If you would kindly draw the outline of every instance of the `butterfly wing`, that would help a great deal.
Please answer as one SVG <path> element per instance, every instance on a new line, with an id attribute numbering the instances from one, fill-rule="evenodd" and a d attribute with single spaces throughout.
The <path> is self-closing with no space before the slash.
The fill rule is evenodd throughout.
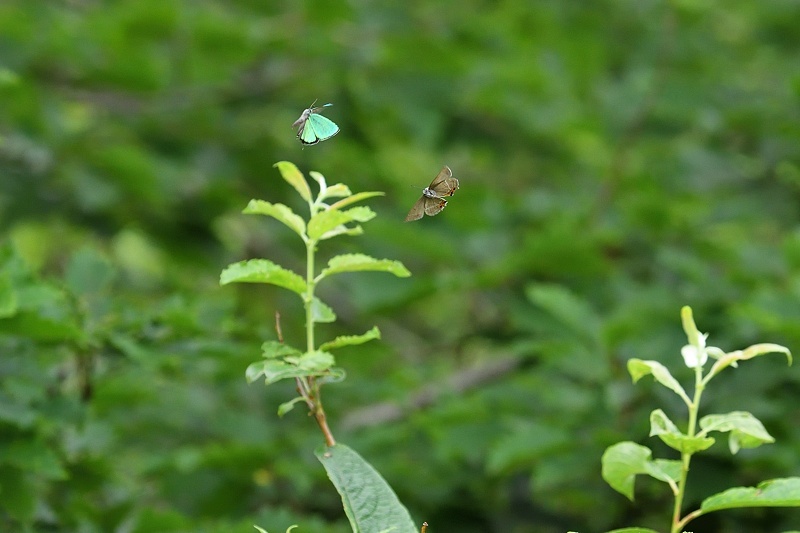
<path id="1" fill-rule="evenodd" d="M 452 171 L 446 164 L 430 184 L 429 189 L 436 193 L 439 196 L 452 196 L 459 187 L 459 183 L 457 179 L 452 177 Z"/>
<path id="2" fill-rule="evenodd" d="M 424 211 L 426 215 L 430 216 L 434 216 L 440 213 L 444 208 L 447 205 L 447 201 L 442 198 L 436 198 L 424 197 Z"/>
<path id="3" fill-rule="evenodd" d="M 411 209 L 405 219 L 406 222 L 418 220 L 418 219 L 422 218 L 425 212 L 425 206 L 427 198 L 422 195 L 417 201 Z"/>
<path id="4" fill-rule="evenodd" d="M 339 127 L 331 120 L 321 115 L 314 113 L 309 115 L 305 128 L 311 127 L 313 129 L 316 140 L 311 144 L 331 138 L 340 131 Z"/>
<path id="5" fill-rule="evenodd" d="M 317 144 L 320 140 L 316 133 L 312 124 L 309 117 L 300 127 L 298 131 L 297 136 L 301 143 L 305 145 L 310 145 Z"/>

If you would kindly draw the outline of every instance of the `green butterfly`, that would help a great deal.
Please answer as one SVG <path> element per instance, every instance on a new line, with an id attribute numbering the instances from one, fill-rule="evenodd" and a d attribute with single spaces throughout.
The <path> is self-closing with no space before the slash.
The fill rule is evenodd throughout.
<path id="1" fill-rule="evenodd" d="M 328 103 L 319 107 L 313 107 L 316 100 L 310 107 L 304 110 L 301 115 L 292 125 L 292 127 L 298 127 L 297 136 L 300 142 L 305 145 L 313 145 L 330 138 L 337 134 L 341 130 L 334 122 L 319 114 L 318 111 L 333 104 Z"/>

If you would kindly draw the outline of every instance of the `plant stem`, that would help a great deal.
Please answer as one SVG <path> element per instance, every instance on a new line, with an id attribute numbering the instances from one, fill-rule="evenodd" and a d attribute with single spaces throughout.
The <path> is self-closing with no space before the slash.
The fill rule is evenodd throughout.
<path id="1" fill-rule="evenodd" d="M 678 493 L 676 494 L 672 520 L 671 533 L 680 533 L 684 523 L 681 519 L 681 511 L 692 454 L 688 452 L 682 452 L 681 457 L 682 465 L 680 479 L 678 485 Z M 699 365 L 695 367 L 695 389 L 692 401 L 689 405 L 689 418 L 687 430 L 687 435 L 689 438 L 694 437 L 696 432 L 697 418 L 701 396 L 704 389 L 704 384 L 702 380 L 702 369 Z"/>
<path id="2" fill-rule="evenodd" d="M 314 351 L 314 326 L 312 310 L 314 294 L 314 254 L 317 241 L 311 240 L 306 241 L 307 253 L 307 276 L 306 280 L 307 286 L 307 291 L 304 299 L 306 319 L 307 350 L 309 353 Z"/>
<path id="3" fill-rule="evenodd" d="M 306 321 L 307 353 L 315 352 L 314 324 L 313 315 L 313 306 L 315 283 L 315 250 L 317 241 L 310 239 L 306 241 L 307 253 L 307 270 L 306 277 L 307 291 L 304 298 Z M 305 392 L 303 395 L 324 436 L 327 446 L 334 446 L 336 442 L 328 425 L 326 415 L 322 404 L 320 386 L 313 377 L 304 378 L 302 385 Z"/>
<path id="4" fill-rule="evenodd" d="M 335 439 L 327 423 L 327 419 L 321 401 L 319 394 L 319 390 L 317 387 L 317 392 L 315 404 L 314 416 L 324 436 L 326 443 L 326 445 L 330 447 L 335 445 L 336 443 Z"/>

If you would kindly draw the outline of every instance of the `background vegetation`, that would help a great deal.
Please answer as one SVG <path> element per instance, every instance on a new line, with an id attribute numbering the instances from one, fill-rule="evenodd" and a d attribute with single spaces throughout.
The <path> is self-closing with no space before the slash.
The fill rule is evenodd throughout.
<path id="1" fill-rule="evenodd" d="M 276 223 L 239 214 L 251 197 L 302 207 L 271 164 L 285 159 L 357 190 L 385 190 L 386 197 L 369 203 L 380 215 L 341 249 L 320 248 L 320 260 L 349 250 L 400 260 L 415 274 L 404 280 L 376 273 L 342 277 L 320 290 L 341 321 L 320 327 L 323 335 L 360 331 L 378 323 L 384 339 L 338 356 L 349 380 L 325 390 L 333 433 L 378 467 L 419 522 L 429 521 L 431 533 L 596 531 L 633 524 L 665 528 L 670 501 L 661 484 L 640 482 L 634 506 L 600 480 L 599 458 L 607 444 L 647 434 L 649 410 L 675 401 L 656 386 L 632 386 L 624 362 L 631 357 L 660 360 L 676 371 L 684 342 L 679 307 L 691 304 L 699 327 L 726 351 L 763 341 L 800 349 L 800 4 L 791 0 L 502 1 L 364 2 L 213 0 L 10 0 L 0 3 L 0 352 L 0 531 L 251 532 L 253 523 L 278 532 L 295 523 L 311 533 L 348 531 L 339 500 L 311 452 L 322 436 L 299 409 L 279 421 L 274 410 L 293 394 L 291 385 L 247 386 L 243 372 L 273 333 L 274 311 L 280 310 L 286 339 L 302 339 L 301 306 L 275 287 L 218 287 L 219 270 L 235 260 L 262 256 L 298 268 L 305 259 L 293 233 Z M 730 457 L 723 441 L 693 465 L 690 504 L 726 487 L 800 473 L 800 373 L 774 356 L 720 376 L 704 412 L 746 409 L 763 421 L 778 443 Z M 800 525 L 796 510 L 723 513 L 693 524 L 697 531 L 776 531 Z M 401 221 L 420 191 L 445 163 L 462 184 L 443 215 L 408 225 Z M 325 112 L 343 131 L 333 139 L 303 150 L 289 126 L 314 99 L 335 104 Z"/>

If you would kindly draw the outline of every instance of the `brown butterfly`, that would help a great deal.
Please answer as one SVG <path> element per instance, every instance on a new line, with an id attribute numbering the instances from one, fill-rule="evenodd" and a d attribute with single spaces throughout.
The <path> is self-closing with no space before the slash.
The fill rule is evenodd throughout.
<path id="1" fill-rule="evenodd" d="M 453 177 L 451 169 L 445 165 L 427 188 L 423 189 L 422 195 L 409 212 L 405 220 L 406 222 L 418 220 L 425 215 L 432 216 L 436 215 L 442 211 L 447 204 L 445 197 L 452 196 L 459 187 L 459 180 Z"/>

